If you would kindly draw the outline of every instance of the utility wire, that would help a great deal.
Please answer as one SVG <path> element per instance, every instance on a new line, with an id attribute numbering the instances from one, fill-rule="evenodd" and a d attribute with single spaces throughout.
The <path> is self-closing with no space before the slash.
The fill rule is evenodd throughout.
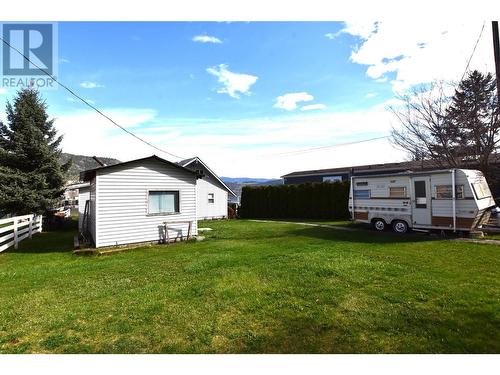
<path id="1" fill-rule="evenodd" d="M 270 154 L 265 155 L 261 155 L 262 157 L 273 156 L 281 156 L 288 155 L 305 153 L 310 152 L 337 147 L 357 144 L 374 141 L 377 140 L 389 138 L 389 136 L 381 136 L 383 137 L 378 137 L 357 141 L 342 143 L 331 145 L 312 148 L 297 150 L 286 152 Z"/>
<path id="2" fill-rule="evenodd" d="M 9 43 L 4 39 L 0 35 L 0 38 L 4 44 L 21 55 L 25 59 L 39 70 L 49 77 L 75 97 L 109 121 L 114 125 L 135 138 L 140 141 L 153 148 L 159 151 L 172 156 L 181 159 L 185 158 L 169 152 L 156 146 L 145 140 L 140 137 L 119 124 L 110 117 L 104 113 L 96 107 L 83 98 L 76 94 L 72 89 L 65 85 L 61 82 L 55 77 L 44 69 L 40 67 L 32 61 L 20 51 Z"/>
<path id="3" fill-rule="evenodd" d="M 470 63 L 476 50 L 478 44 L 482 36 L 485 26 L 485 21 L 483 21 L 483 24 L 480 32 L 473 49 L 471 54 L 469 58 L 465 69 L 461 79 L 460 81 L 463 81 L 464 78 L 466 73 L 467 73 Z"/>

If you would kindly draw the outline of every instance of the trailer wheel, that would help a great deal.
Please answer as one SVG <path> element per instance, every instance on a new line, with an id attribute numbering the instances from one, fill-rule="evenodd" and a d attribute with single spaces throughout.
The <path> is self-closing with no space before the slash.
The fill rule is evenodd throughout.
<path id="1" fill-rule="evenodd" d="M 404 233 L 408 232 L 408 225 L 405 221 L 401 220 L 397 220 L 392 223 L 393 230 L 398 233 Z"/>
<path id="2" fill-rule="evenodd" d="M 380 219 L 374 219 L 372 222 L 372 224 L 375 230 L 380 231 L 384 231 L 386 228 L 386 224 L 384 220 Z"/>

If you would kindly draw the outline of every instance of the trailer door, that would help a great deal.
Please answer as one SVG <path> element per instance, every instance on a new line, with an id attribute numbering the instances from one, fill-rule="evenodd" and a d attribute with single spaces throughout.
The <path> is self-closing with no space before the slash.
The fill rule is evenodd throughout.
<path id="1" fill-rule="evenodd" d="M 412 214 L 413 226 L 431 226 L 431 211 L 430 176 L 423 176 L 421 177 L 413 177 L 413 186 L 412 209 Z"/>

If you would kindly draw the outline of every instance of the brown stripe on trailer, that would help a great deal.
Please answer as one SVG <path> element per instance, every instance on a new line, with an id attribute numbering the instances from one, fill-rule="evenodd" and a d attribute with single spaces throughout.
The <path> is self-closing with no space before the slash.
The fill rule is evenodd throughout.
<path id="1" fill-rule="evenodd" d="M 362 212 L 356 211 L 354 214 L 354 219 L 364 220 L 368 220 L 368 212 Z"/>
<path id="2" fill-rule="evenodd" d="M 432 216 L 432 226 L 445 227 L 453 227 L 453 218 L 451 217 L 436 216 Z M 460 228 L 472 228 L 475 218 L 456 217 L 456 226 Z"/>

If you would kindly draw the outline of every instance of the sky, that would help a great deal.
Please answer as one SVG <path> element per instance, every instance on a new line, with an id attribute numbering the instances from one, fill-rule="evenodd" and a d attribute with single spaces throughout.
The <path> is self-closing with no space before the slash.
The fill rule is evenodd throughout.
<path id="1" fill-rule="evenodd" d="M 458 22 L 431 21 L 424 24 L 407 20 L 341 22 L 180 22 L 84 23 L 58 22 L 58 79 L 123 126 L 149 142 L 171 153 L 166 154 L 145 145 L 116 127 L 61 88 L 41 91 L 59 133 L 64 135 L 62 146 L 64 152 L 112 157 L 125 161 L 154 154 L 172 161 L 199 155 L 220 176 L 275 178 L 293 171 L 399 161 L 406 160 L 408 155 L 392 146 L 386 136 L 399 125 L 386 108 L 394 102 L 394 97 L 415 85 L 428 83 L 436 79 L 459 81 L 483 26 L 483 21 Z M 494 72 L 491 23 L 487 20 L 469 68 Z M 0 108 L 16 94 L 12 89 L 0 88 Z"/>

